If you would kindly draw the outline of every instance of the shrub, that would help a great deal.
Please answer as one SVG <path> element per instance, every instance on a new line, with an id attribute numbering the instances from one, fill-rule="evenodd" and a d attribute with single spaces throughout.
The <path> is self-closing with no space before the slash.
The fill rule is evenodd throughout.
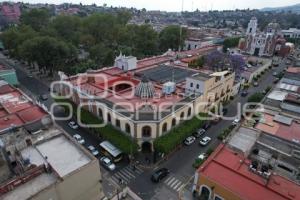
<path id="1" fill-rule="evenodd" d="M 261 93 L 255 93 L 248 98 L 248 102 L 254 103 L 258 103 L 261 102 L 261 101 L 264 97 L 265 96 Z"/>
<path id="2" fill-rule="evenodd" d="M 164 153 L 169 153 L 182 143 L 186 137 L 191 136 L 193 132 L 194 132 L 199 128 L 203 126 L 205 122 L 205 120 L 201 120 L 196 116 L 189 120 L 188 120 L 184 122 L 180 125 L 174 129 L 173 129 L 168 133 L 167 134 L 155 139 L 154 142 L 154 147 L 157 152 Z M 198 114 L 202 117 L 204 117 L 208 115 L 204 113 L 202 113 Z"/>

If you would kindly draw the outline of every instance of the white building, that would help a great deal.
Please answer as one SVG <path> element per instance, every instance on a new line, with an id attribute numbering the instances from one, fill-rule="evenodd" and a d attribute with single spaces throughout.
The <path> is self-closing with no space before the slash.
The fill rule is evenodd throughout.
<path id="1" fill-rule="evenodd" d="M 285 41 L 279 25 L 278 23 L 269 23 L 264 31 L 262 31 L 262 32 L 258 30 L 258 23 L 257 18 L 253 17 L 248 24 L 248 27 L 246 33 L 246 37 L 244 41 L 245 44 L 243 45 L 242 50 L 251 55 L 262 56 L 273 56 L 275 53 L 280 51 L 282 45 L 284 45 Z"/>
<path id="2" fill-rule="evenodd" d="M 282 32 L 285 38 L 300 38 L 300 29 L 292 28 L 287 29 L 289 30 L 282 30 Z"/>
<path id="3" fill-rule="evenodd" d="M 131 70 L 136 69 L 137 63 L 137 58 L 132 56 L 128 56 L 128 57 L 124 55 L 120 54 L 115 60 L 115 66 L 123 70 L 123 71 L 127 71 Z"/>

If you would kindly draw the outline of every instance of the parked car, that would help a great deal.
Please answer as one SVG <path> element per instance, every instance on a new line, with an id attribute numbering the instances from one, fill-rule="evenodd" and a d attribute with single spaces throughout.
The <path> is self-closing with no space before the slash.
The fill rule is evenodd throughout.
<path id="1" fill-rule="evenodd" d="M 211 140 L 211 138 L 207 136 L 203 138 L 202 138 L 199 143 L 201 144 L 199 145 L 206 146 Z"/>
<path id="2" fill-rule="evenodd" d="M 94 156 L 98 156 L 99 154 L 99 152 L 94 146 L 90 145 L 87 147 Z"/>
<path id="3" fill-rule="evenodd" d="M 258 87 L 259 83 L 258 85 L 258 82 L 253 82 L 253 86 L 256 87 Z"/>
<path id="4" fill-rule="evenodd" d="M 197 159 L 204 160 L 207 158 L 207 154 L 205 153 L 201 153 L 197 158 Z"/>
<path id="5" fill-rule="evenodd" d="M 193 132 L 193 136 L 197 138 L 198 138 L 203 135 L 206 131 L 205 129 L 198 129 L 194 134 Z"/>
<path id="6" fill-rule="evenodd" d="M 152 174 L 151 179 L 152 181 L 157 183 L 159 182 L 164 178 L 169 175 L 170 171 L 166 168 L 162 168 L 156 171 Z"/>
<path id="7" fill-rule="evenodd" d="M 114 171 L 116 167 L 114 163 L 107 157 L 104 156 L 100 158 L 100 163 L 107 169 L 111 171 Z"/>
<path id="8" fill-rule="evenodd" d="M 275 70 L 273 73 L 273 77 L 274 75 L 275 77 L 279 75 L 278 74 Z"/>
<path id="9" fill-rule="evenodd" d="M 74 129 L 78 129 L 79 128 L 78 124 L 74 121 L 70 121 L 68 124 L 70 128 Z"/>
<path id="10" fill-rule="evenodd" d="M 184 144 L 188 146 L 194 143 L 196 139 L 194 136 L 189 136 L 191 137 L 186 138 L 184 142 Z"/>
<path id="11" fill-rule="evenodd" d="M 237 125 L 240 123 L 240 119 L 238 118 L 236 118 L 232 123 L 232 125 L 236 126 Z"/>
<path id="12" fill-rule="evenodd" d="M 248 95 L 248 91 L 244 90 L 241 92 L 241 96 L 244 97 L 246 97 Z"/>
<path id="13" fill-rule="evenodd" d="M 72 135 L 74 136 L 72 137 L 76 139 L 78 143 L 83 144 L 85 143 L 85 140 L 78 134 L 74 134 L 76 135 Z"/>

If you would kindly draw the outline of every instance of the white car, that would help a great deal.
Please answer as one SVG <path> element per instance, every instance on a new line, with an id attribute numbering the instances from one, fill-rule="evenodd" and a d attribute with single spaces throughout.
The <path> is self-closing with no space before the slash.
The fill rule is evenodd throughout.
<path id="1" fill-rule="evenodd" d="M 207 157 L 206 153 L 201 153 L 197 158 L 201 160 L 205 160 Z"/>
<path id="2" fill-rule="evenodd" d="M 114 171 L 116 167 L 115 165 L 109 158 L 105 157 L 101 157 L 100 159 L 100 163 L 106 168 L 111 171 Z"/>
<path id="3" fill-rule="evenodd" d="M 75 134 L 74 136 L 73 134 L 73 138 L 75 138 L 78 143 L 83 144 L 85 143 L 85 141 L 79 134 Z"/>
<path id="4" fill-rule="evenodd" d="M 90 145 L 87 147 L 89 149 L 91 153 L 95 156 L 99 155 L 99 152 L 94 146 Z"/>
<path id="5" fill-rule="evenodd" d="M 199 145 L 206 146 L 211 140 L 211 138 L 206 136 L 207 137 L 202 138 L 199 143 L 201 144 Z"/>
<path id="6" fill-rule="evenodd" d="M 186 138 L 184 142 L 184 144 L 189 146 L 190 145 L 194 143 L 196 139 L 194 136 L 189 136 L 191 137 Z"/>
<path id="7" fill-rule="evenodd" d="M 68 124 L 70 128 L 74 129 L 78 129 L 79 127 L 77 123 L 73 121 L 70 121 Z"/>
<path id="8" fill-rule="evenodd" d="M 240 123 L 240 119 L 238 118 L 236 118 L 232 123 L 232 125 L 236 126 L 237 125 Z"/>

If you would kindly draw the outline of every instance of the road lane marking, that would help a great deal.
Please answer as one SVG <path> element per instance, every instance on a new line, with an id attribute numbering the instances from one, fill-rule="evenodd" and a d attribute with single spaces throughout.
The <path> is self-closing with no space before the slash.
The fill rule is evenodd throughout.
<path id="1" fill-rule="evenodd" d="M 123 171 L 124 171 L 133 178 L 135 178 L 135 174 L 134 176 L 128 169 L 124 168 Z"/>
<path id="2" fill-rule="evenodd" d="M 122 170 L 118 172 L 123 175 L 129 179 L 129 180 L 133 177 L 130 176 Z"/>
<path id="3" fill-rule="evenodd" d="M 167 183 L 172 177 L 171 176 L 167 178 L 164 182 L 165 183 Z"/>
<path id="4" fill-rule="evenodd" d="M 176 180 L 173 176 L 172 179 L 171 179 L 167 182 L 167 186 L 168 185 L 175 180 Z"/>
<path id="5" fill-rule="evenodd" d="M 118 176 L 117 177 L 122 179 L 127 182 L 129 182 L 129 180 L 127 180 L 127 178 L 123 176 L 123 175 L 118 172 L 114 174 Z"/>
<path id="6" fill-rule="evenodd" d="M 182 185 L 182 182 L 180 181 L 172 188 L 175 190 L 177 190 L 180 185 Z"/>
<path id="7" fill-rule="evenodd" d="M 174 186 L 180 181 L 176 179 L 177 180 L 173 182 L 170 186 L 172 189 L 173 187 Z"/>
<path id="8" fill-rule="evenodd" d="M 183 189 L 185 185 L 183 184 L 182 186 L 177 189 L 177 193 L 178 192 Z"/>

